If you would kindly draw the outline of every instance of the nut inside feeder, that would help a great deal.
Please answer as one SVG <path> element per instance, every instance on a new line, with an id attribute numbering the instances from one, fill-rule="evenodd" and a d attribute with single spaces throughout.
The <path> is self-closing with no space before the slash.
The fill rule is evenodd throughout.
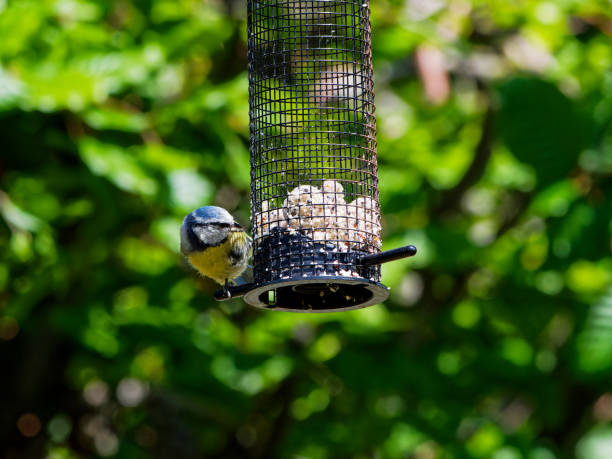
<path id="1" fill-rule="evenodd" d="M 251 176 L 251 219 L 253 240 L 253 283 L 228 289 L 233 297 L 243 295 L 246 302 L 254 306 L 267 309 L 319 312 L 360 308 L 384 301 L 388 296 L 388 289 L 380 282 L 380 263 L 415 254 L 417 250 L 412 246 L 381 253 L 381 224 L 378 190 L 370 23 L 368 0 L 284 0 L 260 1 L 248 0 L 248 42 Z M 221 291 L 216 293 L 217 299 L 224 299 Z"/>

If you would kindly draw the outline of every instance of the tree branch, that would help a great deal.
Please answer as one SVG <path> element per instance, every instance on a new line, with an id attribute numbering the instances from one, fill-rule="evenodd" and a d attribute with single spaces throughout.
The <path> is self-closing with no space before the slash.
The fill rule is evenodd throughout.
<path id="1" fill-rule="evenodd" d="M 471 164 L 462 178 L 457 185 L 443 194 L 438 205 L 434 207 L 433 213 L 437 215 L 448 211 L 456 207 L 464 193 L 481 179 L 491 156 L 493 137 L 493 110 L 489 104 L 483 120 L 481 137 L 475 151 L 474 157 Z"/>

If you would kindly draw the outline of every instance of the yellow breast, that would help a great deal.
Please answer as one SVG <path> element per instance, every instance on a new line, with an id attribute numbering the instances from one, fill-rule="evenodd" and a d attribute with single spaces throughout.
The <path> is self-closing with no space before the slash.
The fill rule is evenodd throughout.
<path id="1" fill-rule="evenodd" d="M 216 247 L 210 247 L 203 251 L 194 253 L 187 255 L 189 262 L 202 274 L 216 281 L 217 283 L 222 284 L 227 280 L 233 280 L 242 274 L 246 268 L 247 264 L 247 257 L 245 257 L 244 262 L 237 265 L 231 265 L 230 260 L 229 253 L 234 245 L 245 243 L 247 236 L 243 233 L 235 233 L 230 233 L 226 242 Z"/>

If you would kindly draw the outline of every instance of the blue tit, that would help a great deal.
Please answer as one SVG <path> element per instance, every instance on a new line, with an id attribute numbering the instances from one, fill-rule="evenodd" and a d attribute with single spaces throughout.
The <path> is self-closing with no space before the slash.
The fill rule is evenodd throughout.
<path id="1" fill-rule="evenodd" d="M 228 283 L 239 277 L 246 269 L 252 246 L 252 240 L 226 209 L 214 206 L 206 206 L 194 210 L 185 217 L 180 229 L 181 241 L 181 251 L 193 267 L 204 276 L 208 277 L 225 286 L 226 292 Z"/>

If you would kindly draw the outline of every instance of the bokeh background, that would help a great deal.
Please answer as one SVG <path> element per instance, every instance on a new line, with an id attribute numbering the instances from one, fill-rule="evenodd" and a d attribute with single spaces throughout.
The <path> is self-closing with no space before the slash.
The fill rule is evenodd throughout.
<path id="1" fill-rule="evenodd" d="M 371 0 L 384 250 L 411 243 L 420 248 L 417 257 L 383 266 L 383 281 L 393 289 L 387 303 L 348 313 L 306 314 L 260 312 L 237 300 L 220 304 L 211 300 L 216 285 L 193 274 L 178 254 L 178 227 L 186 212 L 205 203 L 224 206 L 247 224 L 249 173 L 245 2 L 229 0 L 0 0 L 0 451 L 6 458 L 397 458 L 604 459 L 612 457 L 612 3 L 608 0 Z"/>

